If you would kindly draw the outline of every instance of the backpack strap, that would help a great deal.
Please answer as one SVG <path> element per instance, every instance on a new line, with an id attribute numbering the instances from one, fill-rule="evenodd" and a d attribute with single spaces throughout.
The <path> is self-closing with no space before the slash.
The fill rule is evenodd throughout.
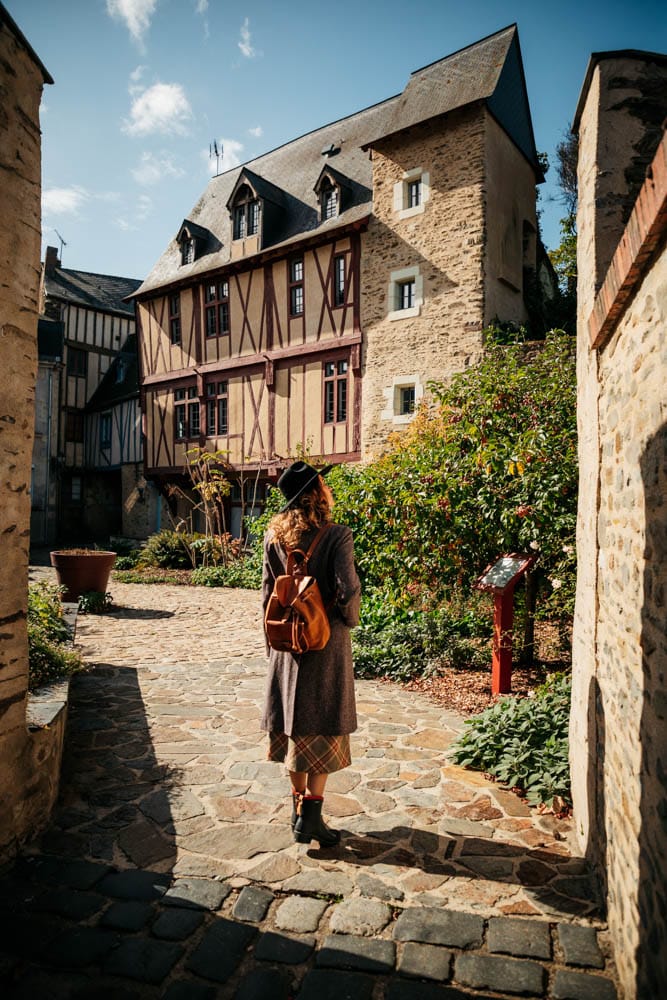
<path id="1" fill-rule="evenodd" d="M 327 522 L 322 525 L 313 539 L 307 551 L 297 548 L 288 550 L 287 573 L 294 573 L 294 560 L 292 557 L 297 553 L 301 554 L 303 558 L 299 562 L 299 572 L 303 572 L 307 567 L 308 563 L 321 539 L 330 526 L 331 522 Z"/>

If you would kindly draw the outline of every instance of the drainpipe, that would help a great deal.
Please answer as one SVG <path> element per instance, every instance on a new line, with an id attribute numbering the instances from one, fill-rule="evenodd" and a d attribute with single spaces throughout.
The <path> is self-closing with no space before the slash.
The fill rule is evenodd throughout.
<path id="1" fill-rule="evenodd" d="M 48 380 L 47 415 L 46 456 L 45 495 L 44 511 L 43 520 L 44 518 L 43 539 L 44 543 L 50 544 L 48 528 L 48 519 L 50 503 L 50 480 L 51 458 L 52 418 L 53 369 L 49 366 Z"/>

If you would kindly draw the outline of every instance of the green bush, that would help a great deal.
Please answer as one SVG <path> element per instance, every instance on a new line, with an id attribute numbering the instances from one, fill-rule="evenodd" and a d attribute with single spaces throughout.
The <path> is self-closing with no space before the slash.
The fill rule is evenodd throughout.
<path id="1" fill-rule="evenodd" d="M 355 673 L 361 677 L 386 676 L 399 681 L 405 681 L 445 666 L 456 668 L 487 665 L 489 656 L 490 619 L 476 621 L 471 613 L 458 613 L 455 605 L 425 612 L 393 609 L 386 604 L 382 611 L 376 598 L 371 604 L 371 610 L 363 613 L 365 622 L 352 632 Z"/>
<path id="2" fill-rule="evenodd" d="M 82 614 L 102 614 L 109 610 L 112 606 L 111 594 L 94 591 L 88 591 L 80 595 L 78 605 L 78 611 Z"/>
<path id="3" fill-rule="evenodd" d="M 122 570 L 113 573 L 115 582 L 130 584 L 154 584 L 187 585 L 190 581 L 190 575 L 184 574 L 179 576 L 176 573 L 170 574 L 169 571 L 158 572 L 154 569 L 137 567 L 136 569 Z"/>
<path id="4" fill-rule="evenodd" d="M 262 555 L 261 550 L 253 549 L 250 554 L 225 566 L 219 566 L 199 567 L 193 571 L 191 579 L 193 584 L 211 587 L 222 587 L 256 589 L 261 588 L 262 572 Z"/>
<path id="5" fill-rule="evenodd" d="M 467 730 L 453 745 L 452 758 L 457 764 L 490 774 L 507 786 L 522 788 L 531 804 L 545 803 L 551 807 L 556 795 L 571 803 L 568 749 L 568 735 L 571 689 L 570 678 L 558 674 L 536 690 L 534 697 L 524 698 L 508 697 L 502 699 L 482 713 L 466 721 Z"/>
<path id="6" fill-rule="evenodd" d="M 155 567 L 173 569 L 192 569 L 194 564 L 189 544 L 196 536 L 165 529 L 153 535 L 147 540 L 135 565 L 142 567 Z"/>
<path id="7" fill-rule="evenodd" d="M 436 402 L 431 409 L 422 408 L 403 435 L 391 440 L 386 455 L 365 466 L 338 466 L 328 477 L 336 498 L 335 518 L 353 528 L 355 551 L 364 589 L 391 589 L 396 601 L 411 590 L 441 604 L 455 592 L 468 590 L 487 564 L 506 551 L 534 552 L 539 558 L 538 609 L 552 617 L 571 617 L 575 572 L 574 541 L 577 499 L 576 394 L 574 347 L 572 339 L 554 330 L 541 348 L 488 343 L 482 361 L 443 385 L 431 386 Z"/>
<path id="8" fill-rule="evenodd" d="M 69 631 L 63 617 L 60 596 L 60 588 L 44 583 L 29 586 L 27 624 L 29 659 L 29 689 L 32 690 L 82 669 L 83 664 L 80 655 L 65 644 L 69 641 Z"/>
<path id="9" fill-rule="evenodd" d="M 127 570 L 135 568 L 138 563 L 141 556 L 141 549 L 135 549 L 125 555 L 118 555 L 114 564 L 114 570 Z"/>

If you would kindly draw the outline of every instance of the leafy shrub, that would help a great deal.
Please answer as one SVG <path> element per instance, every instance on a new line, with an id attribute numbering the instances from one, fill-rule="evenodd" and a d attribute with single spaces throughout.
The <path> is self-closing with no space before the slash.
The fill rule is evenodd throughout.
<path id="1" fill-rule="evenodd" d="M 82 669 L 82 661 L 78 653 L 66 645 L 69 639 L 69 631 L 63 617 L 60 595 L 60 587 L 42 583 L 29 586 L 27 624 L 29 659 L 29 689 L 32 690 Z"/>
<path id="2" fill-rule="evenodd" d="M 78 605 L 78 612 L 84 614 L 102 614 L 112 607 L 112 600 L 110 594 L 96 591 L 88 591 L 80 595 Z"/>
<path id="3" fill-rule="evenodd" d="M 141 556 L 141 549 L 135 549 L 125 555 L 118 555 L 115 562 L 114 567 L 115 570 L 126 570 L 133 569 L 137 564 Z"/>
<path id="4" fill-rule="evenodd" d="M 485 641 L 490 637 L 490 621 L 472 626 L 470 620 L 458 618 L 453 608 L 444 607 L 431 612 L 403 611 L 382 621 L 377 609 L 373 613 L 372 623 L 362 625 L 352 632 L 353 652 L 356 675 L 363 677 L 386 676 L 399 681 L 405 681 L 443 666 L 460 667 L 486 665 L 489 656 Z"/>
<path id="5" fill-rule="evenodd" d="M 222 587 L 256 589 L 261 588 L 262 572 L 262 552 L 254 549 L 250 554 L 225 566 L 219 566 L 199 567 L 193 571 L 191 579 L 193 584 L 211 587 Z"/>
<path id="6" fill-rule="evenodd" d="M 571 803 L 568 750 L 568 734 L 571 688 L 569 676 L 557 675 L 536 690 L 534 697 L 525 699 L 513 697 L 504 698 L 479 715 L 466 720 L 467 731 L 453 744 L 452 759 L 460 765 L 489 773 L 506 785 L 523 789 L 530 803 L 552 805 L 556 795 Z"/>
<path id="7" fill-rule="evenodd" d="M 556 331 L 549 334 L 543 348 L 488 343 L 481 363 L 453 377 L 449 384 L 431 386 L 437 404 L 418 413 L 404 434 L 392 441 L 385 455 L 366 466 L 339 466 L 328 476 L 336 498 L 336 518 L 352 528 L 355 538 L 355 552 L 365 592 L 372 588 L 392 589 L 393 595 L 405 594 L 411 587 L 429 593 L 440 604 L 458 590 L 467 590 L 487 564 L 503 552 L 528 551 L 539 555 L 540 590 L 538 602 L 549 616 L 570 616 L 575 568 L 574 539 L 576 520 L 577 479 L 575 362 L 572 339 Z"/>
<path id="8" fill-rule="evenodd" d="M 155 567 L 175 569 L 189 569 L 193 567 L 193 558 L 190 551 L 189 542 L 193 537 L 181 532 L 165 529 L 153 535 L 147 540 L 135 565 L 143 567 Z"/>

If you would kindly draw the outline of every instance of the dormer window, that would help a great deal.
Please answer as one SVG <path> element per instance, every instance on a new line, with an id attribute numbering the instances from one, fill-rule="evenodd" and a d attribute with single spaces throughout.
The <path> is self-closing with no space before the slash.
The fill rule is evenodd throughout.
<path id="1" fill-rule="evenodd" d="M 260 210 L 259 202 L 248 185 L 242 185 L 237 194 L 233 209 L 233 238 L 237 240 L 258 234 Z"/>
<path id="2" fill-rule="evenodd" d="M 182 265 L 193 263 L 195 259 L 195 242 L 193 238 L 184 238 L 181 244 Z"/>
<path id="3" fill-rule="evenodd" d="M 338 189 L 329 180 L 325 178 L 322 184 L 321 193 L 321 211 L 322 221 L 336 217 L 338 213 Z"/>

